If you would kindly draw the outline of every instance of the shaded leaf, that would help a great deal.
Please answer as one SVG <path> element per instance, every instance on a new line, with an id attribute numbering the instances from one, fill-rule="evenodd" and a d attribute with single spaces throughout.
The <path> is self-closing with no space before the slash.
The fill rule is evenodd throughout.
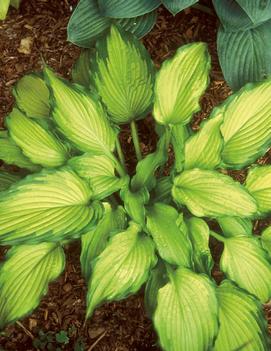
<path id="1" fill-rule="evenodd" d="M 103 16 L 107 17 L 120 18 L 129 18 L 138 16 L 143 15 L 156 9 L 160 4 L 160 0 L 147 0 L 149 1 L 141 0 L 98 0 L 99 7 L 101 12 Z"/>
<path id="2" fill-rule="evenodd" d="M 252 234 L 253 229 L 253 225 L 252 221 L 246 218 L 232 217 L 218 217 L 217 220 L 225 236 L 228 237 L 245 236 L 243 235 L 251 236 Z"/>
<path id="3" fill-rule="evenodd" d="M 14 173 L 10 173 L 6 171 L 1 169 L 0 172 L 0 191 L 3 191 L 7 189 L 13 184 L 17 182 L 21 178 L 20 175 L 18 175 Z"/>
<path id="4" fill-rule="evenodd" d="M 260 23 L 267 20 L 271 18 L 271 0 L 258 0 L 251 2 L 253 1 L 245 0 L 236 0 L 238 4 L 242 7 L 253 22 L 254 23 Z"/>
<path id="5" fill-rule="evenodd" d="M 163 5 L 174 15 L 188 7 L 189 7 L 193 5 L 199 1 L 197 0 L 162 0 Z"/>

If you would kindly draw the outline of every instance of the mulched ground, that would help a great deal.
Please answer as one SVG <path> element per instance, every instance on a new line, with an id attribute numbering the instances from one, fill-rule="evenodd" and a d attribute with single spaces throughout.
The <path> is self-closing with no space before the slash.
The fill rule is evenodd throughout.
<path id="1" fill-rule="evenodd" d="M 51 340 L 43 349 L 54 350 L 58 347 L 65 350 L 132 351 L 159 350 L 156 341 L 156 336 L 144 312 L 142 292 L 121 302 L 108 304 L 96 310 L 93 318 L 84 325 L 85 297 L 86 292 L 85 283 L 81 276 L 79 263 L 80 247 L 76 243 L 67 248 L 67 266 L 64 274 L 50 286 L 48 295 L 43 299 L 39 307 L 30 317 L 7 328 L 0 338 L 0 346 L 5 350 L 37 350 L 33 345 L 33 339 L 38 339 L 34 343 Z M 12 86 L 25 73 L 41 69 L 43 60 L 61 74 L 68 78 L 73 64 L 81 50 L 66 41 L 66 26 L 72 10 L 76 4 L 77 0 L 24 0 L 19 13 L 12 9 L 7 20 L 0 23 L 0 122 L 12 108 L 13 100 L 11 93 Z M 196 131 L 202 119 L 208 116 L 213 107 L 219 104 L 231 93 L 224 80 L 218 62 L 215 43 L 217 20 L 215 16 L 195 9 L 186 10 L 174 17 L 161 7 L 157 24 L 154 29 L 144 40 L 145 44 L 157 65 L 173 54 L 180 45 L 194 41 L 203 41 L 208 43 L 212 59 L 211 83 L 201 102 L 202 112 L 195 116 L 193 126 Z M 154 148 L 155 139 L 152 122 L 150 118 L 139 124 L 143 152 L 148 152 Z M 123 128 L 122 143 L 126 145 L 126 159 L 133 164 L 135 160 L 134 153 L 128 129 Z M 55 334 L 62 330 L 67 331 L 68 340 L 65 345 L 55 341 Z M 271 153 L 262 158 L 261 163 L 271 163 Z M 266 222 L 255 223 L 256 232 L 266 226 Z M 24 41 L 31 44 L 23 54 L 22 45 Z M 271 310 L 267 308 L 267 314 L 271 322 Z"/>

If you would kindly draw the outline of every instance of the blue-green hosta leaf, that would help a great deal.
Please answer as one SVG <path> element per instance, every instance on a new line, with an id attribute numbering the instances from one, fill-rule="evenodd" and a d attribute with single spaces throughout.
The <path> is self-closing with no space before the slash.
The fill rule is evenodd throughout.
<path id="1" fill-rule="evenodd" d="M 0 5 L 0 20 L 4 20 L 6 17 L 10 3 L 10 0 L 1 0 Z"/>
<path id="2" fill-rule="evenodd" d="M 98 5 L 97 0 L 80 0 L 69 21 L 67 30 L 68 36 L 68 40 L 73 43 L 81 47 L 88 48 L 92 47 L 95 40 L 103 35 L 107 31 L 113 21 L 109 18 L 103 16 L 100 11 Z"/>
<path id="3" fill-rule="evenodd" d="M 180 268 L 171 275 L 170 282 L 159 290 L 158 295 L 158 303 L 157 308 L 154 314 L 154 324 L 159 336 L 161 347 L 167 351 L 182 351 L 186 350 L 201 351 L 211 349 L 218 330 L 218 306 L 215 291 L 215 287 L 211 281 L 204 275 L 197 274 L 185 268 Z"/>
<path id="4" fill-rule="evenodd" d="M 266 252 L 262 248 L 257 238 L 244 236 L 242 237 L 237 237 L 227 238 L 224 243 L 224 249 L 220 263 L 221 270 L 226 274 L 228 278 L 252 294 L 256 296 L 263 302 L 267 302 L 271 295 L 271 265 Z"/>
<path id="5" fill-rule="evenodd" d="M 154 269 L 150 272 L 150 275 L 145 288 L 145 297 L 144 295 L 145 308 L 147 312 L 149 317 L 151 318 L 156 309 L 157 305 L 157 298 L 159 289 L 163 287 L 168 281 L 168 279 L 165 265 L 162 260 L 158 260 L 158 262 Z"/>
<path id="6" fill-rule="evenodd" d="M 13 90 L 13 94 L 15 98 L 17 107 L 29 117 L 38 118 L 48 118 L 50 113 L 49 96 L 49 91 L 44 81 L 40 75 L 36 74 L 29 74 L 20 79 Z"/>
<path id="7" fill-rule="evenodd" d="M 224 121 L 222 125 L 221 130 L 224 140 L 224 147 L 222 153 L 222 159 L 226 166 L 232 168 L 240 169 L 250 164 L 255 161 L 267 151 L 271 144 L 271 107 L 270 103 L 271 95 L 271 80 L 256 84 L 248 85 L 228 99 L 224 105 L 214 111 L 214 115 L 223 113 L 224 117 Z"/>
<path id="8" fill-rule="evenodd" d="M 68 148 L 50 132 L 46 130 L 34 120 L 27 117 L 17 109 L 15 107 L 6 120 L 10 136 L 22 150 L 23 154 L 29 158 L 33 163 L 41 165 L 45 167 L 57 167 L 63 165 L 66 161 L 68 157 Z"/>
<path id="9" fill-rule="evenodd" d="M 118 300 L 125 298 L 130 294 L 137 292 L 148 277 L 150 269 L 156 264 L 155 248 L 154 244 L 150 238 L 144 234 L 140 232 L 140 227 L 134 223 L 131 222 L 128 229 L 113 236 L 105 249 L 97 259 L 92 268 L 92 277 L 88 284 L 87 305 L 87 317 L 91 316 L 95 308 L 102 303 L 107 301 Z"/>
<path id="10" fill-rule="evenodd" d="M 218 217 L 217 220 L 225 236 L 228 237 L 245 236 L 243 235 L 251 236 L 252 234 L 253 228 L 253 224 L 251 220 L 246 218 L 234 217 Z"/>
<path id="11" fill-rule="evenodd" d="M 192 136 L 186 141 L 185 146 L 185 169 L 197 168 L 206 169 L 213 169 L 217 167 L 221 162 L 221 153 L 223 145 L 223 139 L 220 131 L 220 127 L 223 121 L 223 116 L 222 114 L 210 119 L 204 123 L 199 132 Z"/>
<path id="12" fill-rule="evenodd" d="M 15 165 L 21 168 L 29 169 L 30 171 L 34 171 L 38 170 L 39 166 L 35 165 L 23 154 L 21 149 L 14 143 L 12 139 L 8 137 L 8 135 L 6 131 L 0 131 L 0 160 L 4 161 L 6 164 L 11 165 Z"/>
<path id="13" fill-rule="evenodd" d="M 243 9 L 255 24 L 260 23 L 267 20 L 271 18 L 271 0 L 257 0 L 253 1 L 249 0 L 236 0 L 237 2 Z"/>
<path id="14" fill-rule="evenodd" d="M 7 189 L 13 184 L 17 182 L 21 178 L 20 175 L 14 174 L 16 173 L 10 173 L 6 171 L 1 169 L 0 172 L 0 191 L 6 190 Z"/>
<path id="15" fill-rule="evenodd" d="M 225 280 L 219 287 L 217 290 L 217 295 L 219 306 L 219 332 L 215 344 L 214 351 L 232 351 L 236 350 L 253 351 L 269 351 L 269 340 L 267 330 L 267 324 L 265 320 L 262 307 L 258 300 L 244 291 L 235 286 L 232 282 Z"/>
<path id="16" fill-rule="evenodd" d="M 37 245 L 23 245 L 14 247 L 8 251 L 5 262 L 0 267 L 0 331 L 5 325 L 23 317 L 37 307 L 41 299 L 47 292 L 49 283 L 57 278 L 63 271 L 65 264 L 65 255 L 61 246 L 53 243 L 41 243 Z"/>
<path id="17" fill-rule="evenodd" d="M 125 213 L 122 207 L 112 208 L 108 203 L 104 205 L 105 210 L 103 216 L 95 228 L 94 228 L 87 233 L 81 236 L 81 257 L 80 255 L 81 269 L 83 274 L 88 281 L 91 273 L 91 265 L 93 260 L 100 255 L 105 248 L 109 237 L 112 233 L 118 232 L 125 229 L 126 225 L 126 218 Z"/>
<path id="18" fill-rule="evenodd" d="M 52 114 L 54 119 L 61 131 L 76 147 L 85 152 L 89 152 L 95 154 L 108 154 L 114 150 L 116 134 L 112 128 L 102 107 L 96 96 L 88 94 L 82 90 L 73 87 L 66 82 L 59 78 L 50 70 L 46 68 L 45 73 L 51 89 L 53 101 L 53 107 Z"/>
<path id="19" fill-rule="evenodd" d="M 217 41 L 219 58 L 220 63 L 225 79 L 233 90 L 238 90 L 247 83 L 261 81 L 271 74 L 271 41 L 269 40 L 271 31 L 271 21 L 268 21 L 257 27 L 243 31 L 242 30 L 235 32 L 227 31 L 221 27 L 218 32 L 218 37 Z"/>
<path id="20" fill-rule="evenodd" d="M 271 226 L 270 226 L 264 230 L 261 235 L 261 241 L 262 245 L 267 252 L 268 250 L 268 252 L 271 257 Z"/>
<path id="21" fill-rule="evenodd" d="M 162 4 L 174 15 L 175 15 L 186 8 L 191 6 L 198 2 L 198 0 L 162 0 Z"/>
<path id="22" fill-rule="evenodd" d="M 205 273 L 211 276 L 211 271 L 214 264 L 212 256 L 210 251 L 209 244 L 209 228 L 205 221 L 199 218 L 193 217 L 186 222 L 188 227 L 189 237 L 192 243 L 193 247 L 193 259 L 195 266 L 196 271 L 200 273 Z"/>
<path id="23" fill-rule="evenodd" d="M 251 169 L 247 177 L 246 182 L 246 187 L 251 194 L 256 200 L 260 214 L 266 215 L 271 213 L 271 166 L 260 166 Z"/>
<path id="24" fill-rule="evenodd" d="M 186 205 L 191 212 L 196 216 L 201 217 L 207 216 L 212 217 L 230 216 L 249 217 L 256 213 L 257 209 L 256 202 L 243 186 L 228 176 L 219 173 L 215 171 L 195 169 L 185 171 L 175 178 L 172 193 L 175 200 L 178 204 Z"/>
<path id="25" fill-rule="evenodd" d="M 153 238 L 160 256 L 169 263 L 175 265 L 187 267 L 191 267 L 192 247 L 190 241 L 183 231 L 181 231 L 177 224 L 179 214 L 173 207 L 162 203 L 156 203 L 147 211 L 147 228 Z"/>
<path id="26" fill-rule="evenodd" d="M 93 191 L 92 199 L 103 199 L 108 196 L 117 191 L 124 186 L 127 182 L 127 178 L 120 178 L 115 175 L 115 169 L 114 162 L 106 156 L 101 155 L 99 156 L 84 154 L 85 155 L 72 158 L 68 163 L 79 176 L 86 179 L 90 185 Z"/>
<path id="27" fill-rule="evenodd" d="M 124 30 L 133 34 L 138 38 L 141 38 L 151 31 L 155 24 L 157 19 L 157 11 L 153 11 L 141 16 L 131 18 L 127 18 L 119 19 L 115 20 L 116 25 L 117 24 L 124 29 Z"/>
<path id="28" fill-rule="evenodd" d="M 28 176 L 14 185 L 9 189 L 1 194 L 0 205 L 0 241 L 1 245 L 9 245 L 25 243 L 38 243 L 42 241 L 58 241 L 71 238 L 74 234 L 80 235 L 91 229 L 92 225 L 96 224 L 96 209 L 91 207 L 90 203 L 92 192 L 85 181 L 78 177 L 74 172 L 67 168 L 56 170 L 46 170 L 40 173 Z"/>
<path id="29" fill-rule="evenodd" d="M 140 16 L 152 11 L 157 8 L 160 4 L 160 0 L 151 0 L 145 1 L 147 0 L 98 0 L 99 7 L 102 15 L 106 17 L 119 18 L 128 18 Z"/>
<path id="30" fill-rule="evenodd" d="M 166 125 L 171 124 L 188 124 L 194 113 L 200 110 L 200 106 L 199 101 L 201 96 L 207 87 L 209 80 L 210 62 L 210 58 L 208 53 L 206 44 L 202 43 L 195 43 L 182 46 L 176 53 L 173 58 L 166 60 L 163 64 L 156 78 L 155 91 L 155 99 L 153 113 L 154 117 L 158 123 Z"/>
<path id="31" fill-rule="evenodd" d="M 90 69 L 91 61 L 93 58 L 95 54 L 96 50 L 92 48 L 93 49 L 83 49 L 79 57 L 75 63 L 72 69 L 72 78 L 73 82 L 81 85 L 85 87 L 85 88 L 89 88 L 90 82 L 90 73 L 91 75 Z"/>
<path id="32" fill-rule="evenodd" d="M 213 4 L 215 8 L 217 14 L 225 30 L 229 32 L 235 32 L 241 30 L 245 30 L 254 27 L 254 24 L 246 13 L 235 0 L 213 0 Z"/>
<path id="33" fill-rule="evenodd" d="M 132 120 L 144 117 L 150 108 L 153 100 L 153 92 L 154 66 L 144 46 L 134 37 L 122 31 L 119 31 L 116 26 L 112 26 L 109 34 L 106 38 L 104 42 L 100 42 L 97 46 L 97 55 L 93 70 L 95 72 L 93 78 L 96 88 L 104 103 L 111 118 L 115 123 L 122 124 L 128 123 Z"/>

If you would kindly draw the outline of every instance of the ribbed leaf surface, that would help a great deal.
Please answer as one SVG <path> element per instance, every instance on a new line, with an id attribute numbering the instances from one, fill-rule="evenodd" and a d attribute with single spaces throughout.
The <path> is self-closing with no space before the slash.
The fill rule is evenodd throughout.
<path id="1" fill-rule="evenodd" d="M 126 223 L 126 217 L 123 208 L 119 206 L 118 208 L 114 209 L 108 204 L 104 204 L 105 210 L 104 214 L 97 226 L 87 233 L 81 236 L 81 254 L 80 258 L 81 264 L 81 269 L 84 276 L 89 279 L 91 272 L 91 265 L 94 259 L 100 255 L 105 248 L 110 235 L 125 229 Z"/>
<path id="2" fill-rule="evenodd" d="M 15 98 L 16 102 L 18 108 L 25 113 L 28 117 L 39 118 L 48 118 L 50 113 L 49 96 L 49 91 L 44 81 L 40 75 L 34 74 L 29 74 L 20 79 L 13 90 L 13 94 Z"/>
<path id="3" fill-rule="evenodd" d="M 37 307 L 41 299 L 47 292 L 49 283 L 60 275 L 64 269 L 65 261 L 65 256 L 62 247 L 58 245 L 50 243 L 43 243 L 36 245 L 25 245 L 14 247 L 8 251 L 6 259 L 0 268 L 0 329 L 2 329 L 5 325 L 25 316 L 26 314 L 31 313 L 33 309 Z"/>
<path id="4" fill-rule="evenodd" d="M 143 15 L 147 13 L 152 11 L 160 5 L 160 0 L 147 0 L 149 1 L 143 0 L 98 0 L 99 7 L 101 12 L 103 16 L 117 18 L 129 18 L 138 16 Z"/>
<path id="5" fill-rule="evenodd" d="M 260 167 L 256 167 L 251 169 L 246 180 L 246 187 L 251 194 L 256 200 L 259 210 L 261 214 L 266 214 L 266 215 L 271 213 L 271 166 L 262 166 Z"/>
<path id="6" fill-rule="evenodd" d="M 98 38 L 104 34 L 111 24 L 112 20 L 109 18 L 103 16 L 100 11 L 96 0 L 80 0 L 69 21 L 67 32 L 69 41 L 81 47 L 89 48 L 93 46 L 93 42 Z"/>
<path id="7" fill-rule="evenodd" d="M 6 190 L 7 189 L 13 184 L 19 180 L 20 180 L 20 176 L 16 174 L 13 173 L 13 174 L 1 169 L 0 172 L 0 191 Z"/>
<path id="8" fill-rule="evenodd" d="M 162 0 L 163 5 L 174 15 L 186 8 L 191 6 L 198 2 L 198 0 Z"/>
<path id="9" fill-rule="evenodd" d="M 225 79 L 233 90 L 237 90 L 247 83 L 261 81 L 271 74 L 271 41 L 269 40 L 271 29 L 271 21 L 269 21 L 257 27 L 243 31 L 242 30 L 235 32 L 227 31 L 222 28 L 219 29 L 217 40 L 219 59 Z"/>
<path id="10" fill-rule="evenodd" d="M 215 344 L 214 351 L 231 351 L 235 350 L 254 351 L 269 351 L 269 339 L 267 333 L 267 327 L 263 312 L 261 305 L 257 299 L 241 290 L 229 281 L 225 280 L 219 287 L 217 290 L 217 295 L 219 306 L 219 332 Z"/>
<path id="11" fill-rule="evenodd" d="M 184 171 L 184 172 L 175 178 L 172 194 L 176 202 L 187 206 L 190 211 L 196 216 L 201 217 L 207 216 L 211 217 L 232 216 L 249 217 L 256 213 L 257 207 L 254 199 L 248 193 L 245 188 L 228 176 L 219 173 L 214 171 L 196 169 Z"/>
<path id="12" fill-rule="evenodd" d="M 115 171 L 114 162 L 106 156 L 96 156 L 85 154 L 83 156 L 75 157 L 70 160 L 69 164 L 80 177 L 87 179 L 89 184 L 93 191 L 92 199 L 103 199 L 108 196 L 120 189 L 124 184 L 126 180 L 119 178 L 115 176 Z"/>
<path id="13" fill-rule="evenodd" d="M 82 90 L 80 90 L 72 86 L 68 83 L 56 77 L 52 71 L 46 68 L 46 76 L 50 85 L 53 101 L 53 109 L 52 114 L 62 133 L 77 147 L 81 150 L 86 152 L 90 152 L 94 154 L 107 154 L 114 150 L 115 140 L 116 134 L 110 125 L 106 115 L 100 103 L 95 95 L 89 95 Z"/>
<path id="14" fill-rule="evenodd" d="M 134 34 L 137 38 L 141 38 L 151 31 L 155 24 L 157 19 L 157 11 L 153 11 L 141 16 L 131 18 L 127 18 L 119 19 L 115 20 L 116 25 L 117 24 L 124 29 L 124 30 Z"/>
<path id="15" fill-rule="evenodd" d="M 58 241 L 69 238 L 75 234 L 79 234 L 91 229 L 94 219 L 95 212 L 89 205 L 92 193 L 87 184 L 74 173 L 68 169 L 62 169 L 57 171 L 44 171 L 38 174 L 29 176 L 18 182 L 8 190 L 1 195 L 0 204 L 0 241 L 1 245 L 17 244 L 26 242 L 33 243 L 38 243 L 45 240 Z"/>
<path id="16" fill-rule="evenodd" d="M 227 167 L 239 169 L 250 164 L 265 153 L 271 144 L 271 107 L 270 103 L 271 95 L 271 79 L 262 83 L 247 86 L 236 94 L 229 98 L 223 107 L 224 121 L 222 125 L 221 130 L 224 140 L 224 146 L 222 154 L 222 158 Z M 221 107 L 213 113 L 221 114 Z"/>
<path id="17" fill-rule="evenodd" d="M 267 227 L 262 233 L 261 238 L 261 242 L 265 250 L 267 250 L 271 258 L 271 226 Z"/>
<path id="18" fill-rule="evenodd" d="M 91 75 L 90 68 L 91 60 L 92 60 L 95 54 L 96 50 L 94 49 L 82 49 L 81 53 L 79 57 L 75 63 L 72 70 L 72 78 L 73 82 L 81 85 L 87 88 L 88 90 L 90 83 L 90 73 Z"/>
<path id="19" fill-rule="evenodd" d="M 145 235 L 139 233 L 140 228 L 135 224 L 131 224 L 127 230 L 118 234 L 114 235 L 106 248 L 97 259 L 93 267 L 92 278 L 89 282 L 88 286 L 87 305 L 87 317 L 91 316 L 95 308 L 100 304 L 106 301 L 119 300 L 124 298 L 133 293 L 137 292 L 142 285 L 147 279 L 151 268 L 156 264 L 156 257 L 154 251 L 154 245 L 151 239 Z"/>
<path id="20" fill-rule="evenodd" d="M 133 37 L 124 32 L 121 32 L 113 25 L 104 43 L 102 41 L 97 47 L 97 53 L 96 61 L 94 65 L 96 69 L 93 68 L 95 85 L 113 121 L 120 124 L 127 123 L 132 120 L 143 116 L 150 108 L 153 98 L 153 88 L 154 70 L 152 62 L 147 52 L 141 43 Z"/>
<path id="21" fill-rule="evenodd" d="M 247 235 L 248 236 L 252 235 L 253 225 L 252 221 L 248 219 L 244 218 L 234 217 L 218 217 L 217 220 L 222 230 L 224 235 L 227 237 L 231 237 L 242 236 Z"/>
<path id="22" fill-rule="evenodd" d="M 199 218 L 193 217 L 186 222 L 188 227 L 189 233 L 189 237 L 192 243 L 193 247 L 193 259 L 195 266 L 196 271 L 200 273 L 205 273 L 211 275 L 211 271 L 214 264 L 212 256 L 210 251 L 209 244 L 209 228 L 205 221 Z"/>
<path id="23" fill-rule="evenodd" d="M 199 351 L 210 350 L 218 330 L 218 309 L 214 286 L 212 282 L 202 275 L 197 274 L 184 268 L 179 268 L 174 274 L 169 283 L 159 290 L 158 295 L 158 305 L 154 315 L 154 324 L 159 336 L 161 347 L 167 351 L 181 351 L 188 350 Z"/>
<path id="24" fill-rule="evenodd" d="M 6 131 L 0 131 L 0 160 L 4 161 L 6 164 L 11 165 L 15 165 L 19 167 L 28 169 L 32 171 L 38 170 L 38 166 L 35 165 L 23 154 L 21 149 L 14 143 L 12 139 L 8 137 L 8 135 Z"/>
<path id="25" fill-rule="evenodd" d="M 11 137 L 22 150 L 23 152 L 33 163 L 41 165 L 45 167 L 57 167 L 63 165 L 66 161 L 68 157 L 68 152 L 67 147 L 50 132 L 42 127 L 34 120 L 28 118 L 22 113 L 18 109 L 14 108 L 10 114 L 6 121 L 9 131 Z"/>
<path id="26" fill-rule="evenodd" d="M 191 267 L 192 246 L 187 236 L 180 229 L 177 225 L 177 221 L 179 216 L 178 212 L 171 206 L 161 203 L 157 203 L 147 212 L 147 228 L 153 238 L 160 256 L 166 261 L 171 264 L 180 266 Z"/>
<path id="27" fill-rule="evenodd" d="M 221 258 L 220 265 L 221 269 L 227 276 L 230 279 L 240 286 L 256 296 L 263 302 L 267 302 L 271 295 L 271 265 L 266 253 L 262 248 L 257 238 L 244 236 L 242 237 L 237 237 L 229 238 L 225 241 L 223 254 Z"/>
<path id="28" fill-rule="evenodd" d="M 208 120 L 202 127 L 199 132 L 192 136 L 186 141 L 185 146 L 185 169 L 197 168 L 206 169 L 214 169 L 220 164 L 221 160 L 221 153 L 223 145 L 223 139 L 220 131 L 220 127 L 223 121 L 223 115 L 221 114 L 212 119 Z"/>
<path id="29" fill-rule="evenodd" d="M 271 0 L 257 0 L 253 1 L 249 0 L 236 0 L 239 5 L 243 8 L 254 23 L 260 23 L 271 18 Z"/>
<path id="30" fill-rule="evenodd" d="M 196 43 L 182 46 L 176 53 L 174 57 L 165 61 L 162 66 L 156 78 L 155 91 L 155 100 L 153 113 L 157 122 L 161 124 L 179 124 L 177 123 L 187 124 L 191 119 L 194 113 L 200 110 L 199 100 L 207 87 L 209 81 L 210 59 L 205 43 Z"/>

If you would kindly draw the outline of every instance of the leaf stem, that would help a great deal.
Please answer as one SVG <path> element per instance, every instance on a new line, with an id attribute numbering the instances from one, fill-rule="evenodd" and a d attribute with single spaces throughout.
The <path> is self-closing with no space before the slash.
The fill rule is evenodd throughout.
<path id="1" fill-rule="evenodd" d="M 107 154 L 109 158 L 113 161 L 116 169 L 118 173 L 121 177 L 126 177 L 127 175 L 127 174 L 121 163 L 113 153 L 114 152 L 111 152 Z"/>
<path id="2" fill-rule="evenodd" d="M 227 239 L 219 234 L 215 233 L 217 232 L 210 231 L 210 235 L 215 238 L 219 241 L 224 242 L 226 242 Z"/>
<path id="3" fill-rule="evenodd" d="M 135 150 L 137 159 L 139 162 L 142 158 L 142 156 L 140 147 L 140 143 L 138 135 L 137 127 L 135 122 L 133 119 L 130 124 L 132 137 Z"/>
<path id="4" fill-rule="evenodd" d="M 119 159 L 122 165 L 122 166 L 126 172 L 127 174 L 127 167 L 126 169 L 125 159 L 122 148 L 121 149 L 121 145 L 118 137 L 116 140 L 116 148 Z"/>

